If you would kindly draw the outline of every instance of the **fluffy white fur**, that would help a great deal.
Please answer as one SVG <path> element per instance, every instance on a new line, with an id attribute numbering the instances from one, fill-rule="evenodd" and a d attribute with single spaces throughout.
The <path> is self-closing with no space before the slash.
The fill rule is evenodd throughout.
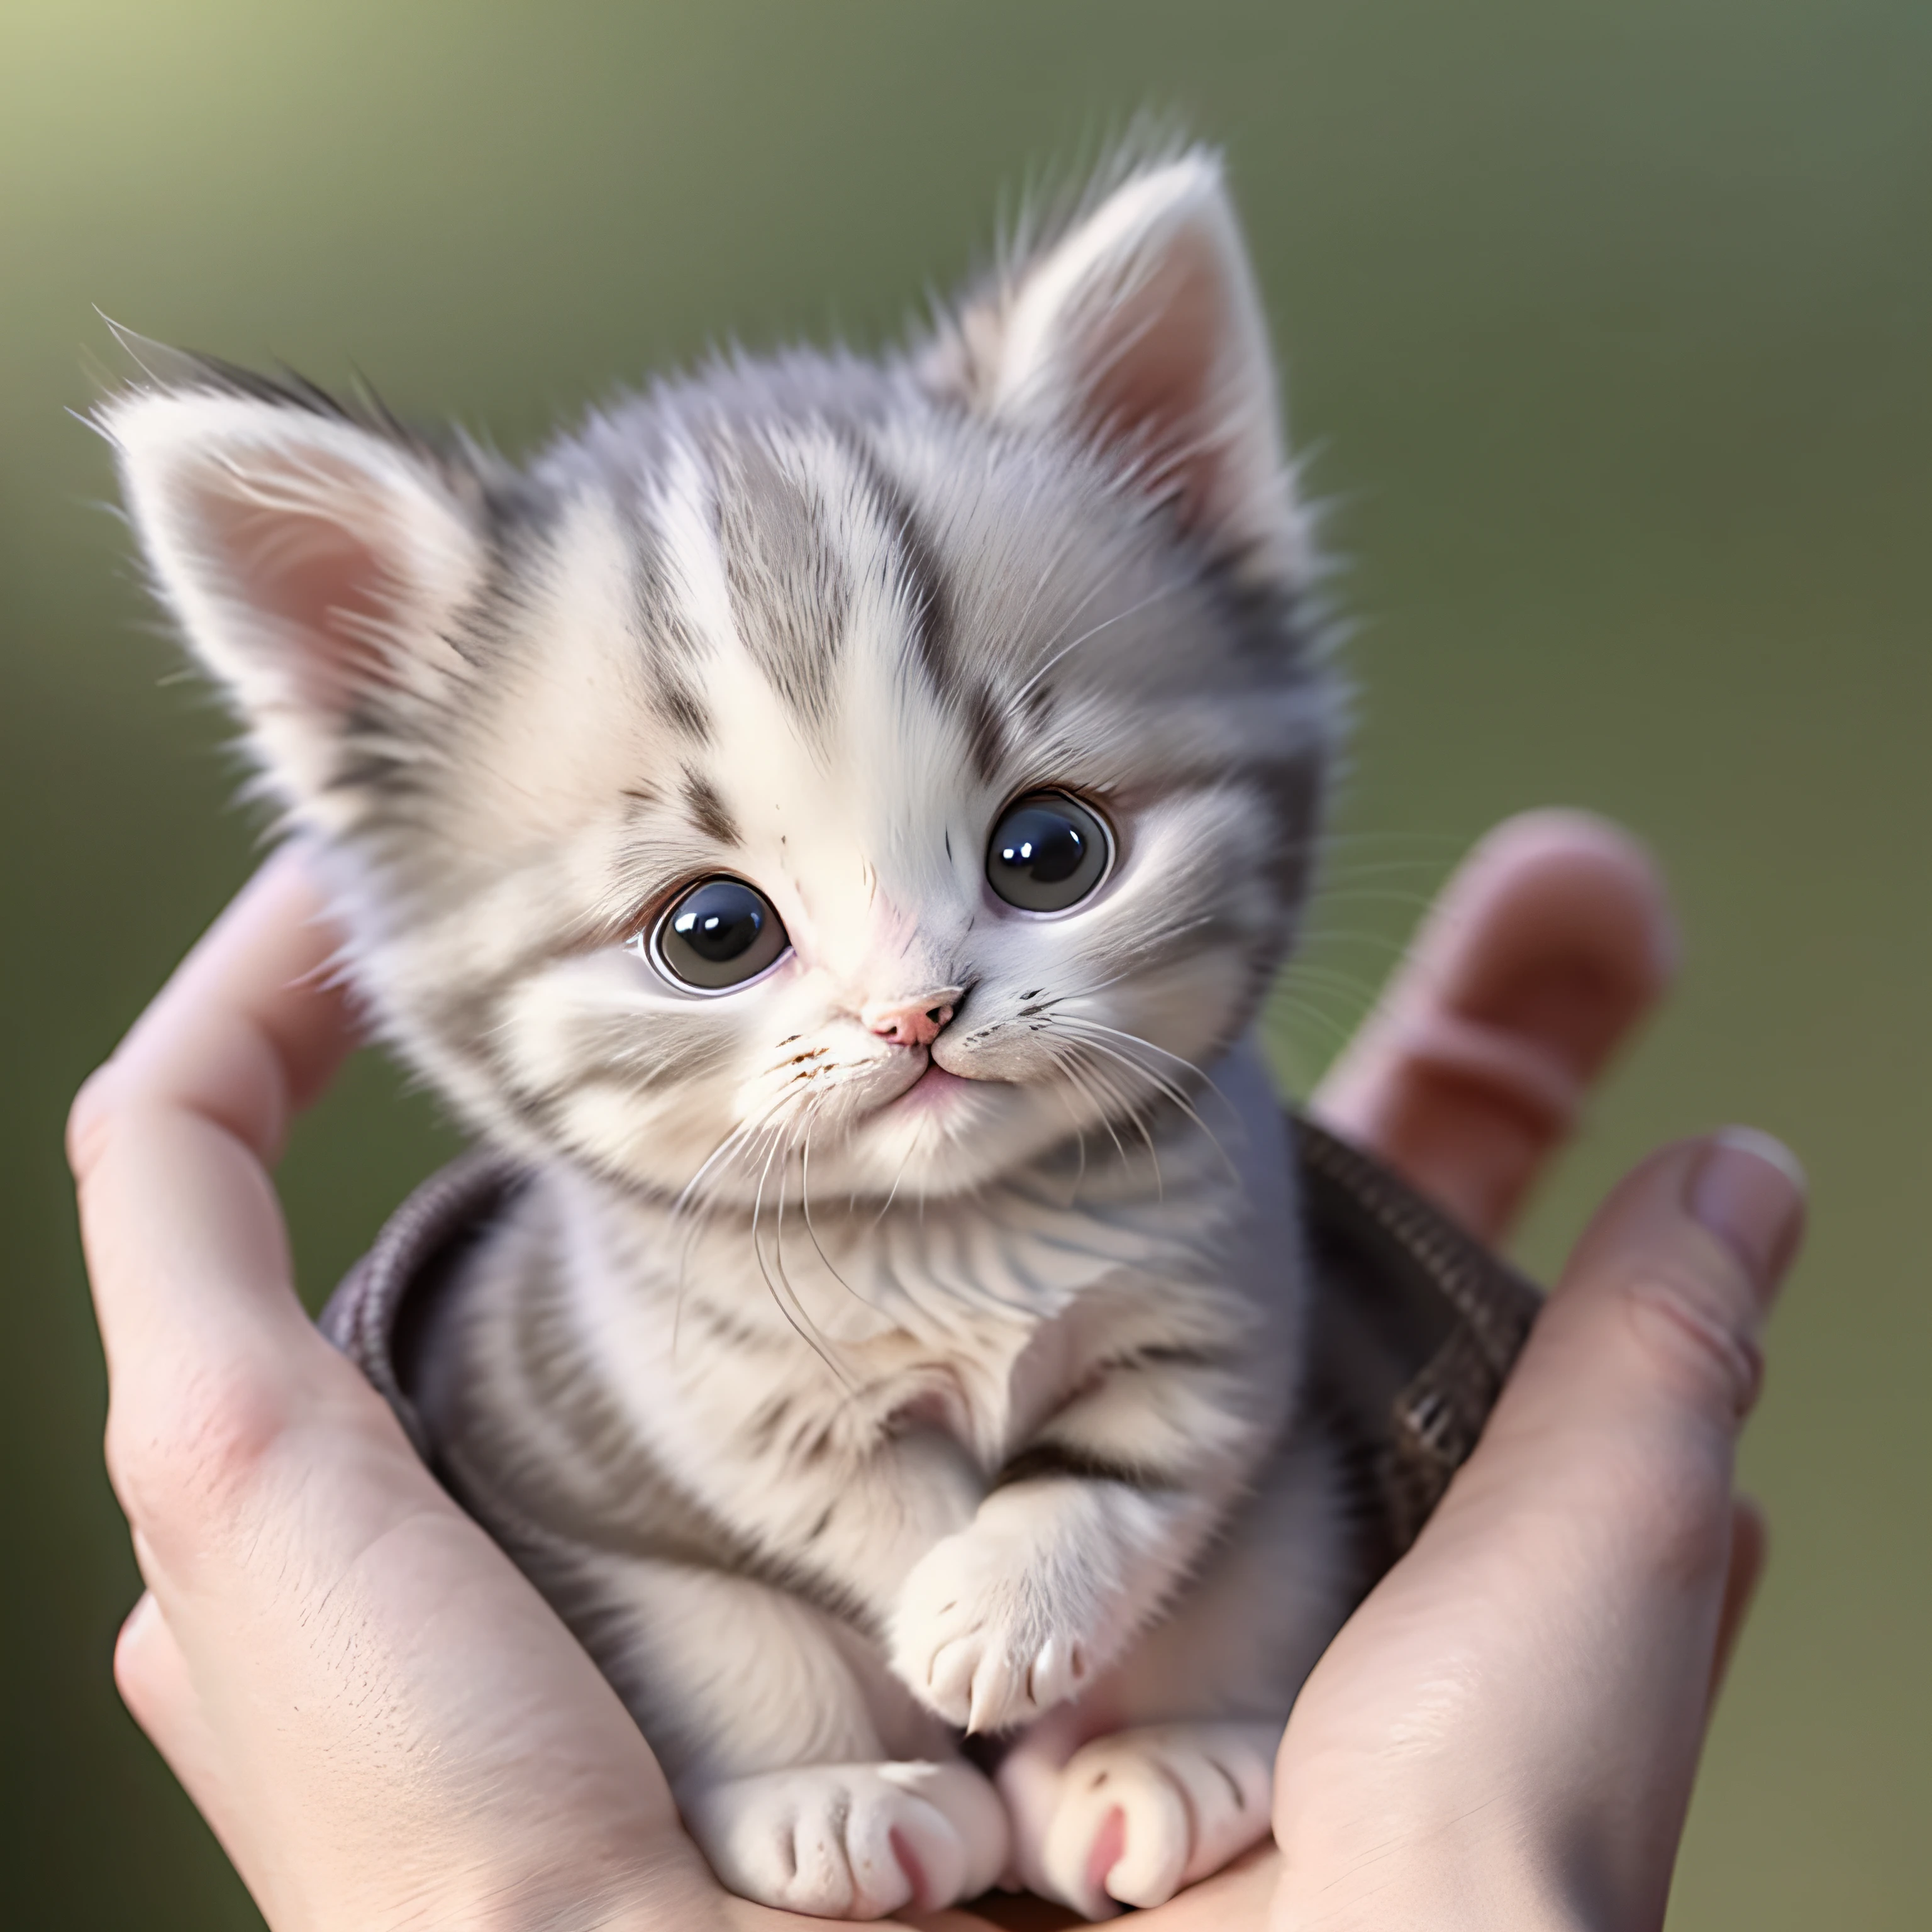
<path id="1" fill-rule="evenodd" d="M 244 718 L 268 783 L 328 869 L 356 981 L 392 1040 L 480 1133 L 526 1158 L 533 1177 L 448 1296 L 424 1354 L 422 1400 L 444 1478 L 512 1550 L 597 1655 L 666 1763 L 690 1826 L 727 1884 L 774 1906 L 862 1918 L 1022 1881 L 1094 1914 L 1163 1898 L 1264 1834 L 1274 1740 L 1351 1589 L 1336 1472 L 1300 1406 L 1304 1278 L 1280 1112 L 1245 1036 L 1302 910 L 1334 726 L 1334 690 L 1309 616 L 1310 545 L 1282 452 L 1264 322 L 1216 160 L 1192 150 L 1119 170 L 901 358 L 805 356 L 718 367 L 599 415 L 521 470 L 296 388 L 178 358 L 102 409 L 160 592 Z M 1006 804 L 1046 788 L 1078 796 L 1111 826 L 1114 862 L 1092 898 L 1052 916 L 1018 912 L 988 889 L 987 838 Z M 652 922 L 691 882 L 722 873 L 755 884 L 783 919 L 790 949 L 764 978 L 716 997 L 678 986 L 652 963 Z M 880 1018 L 903 1009 L 940 1016 L 915 1041 Z"/>

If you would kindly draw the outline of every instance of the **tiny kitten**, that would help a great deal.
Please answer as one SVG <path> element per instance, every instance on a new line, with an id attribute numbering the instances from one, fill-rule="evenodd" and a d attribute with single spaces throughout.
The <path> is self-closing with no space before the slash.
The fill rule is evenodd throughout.
<path id="1" fill-rule="evenodd" d="M 1300 1404 L 1306 1283 L 1285 1125 L 1250 1035 L 1303 910 L 1340 710 L 1310 608 L 1312 547 L 1282 450 L 1264 318 L 1216 158 L 1192 149 L 1120 166 L 904 354 L 880 362 L 802 352 L 722 363 L 600 412 L 520 470 L 463 439 L 433 441 L 309 388 L 171 355 L 100 410 L 160 593 L 244 720 L 267 786 L 325 869 L 354 980 L 388 1040 L 476 1131 L 532 1173 L 442 1302 L 421 1400 L 443 1479 L 521 1563 L 601 1663 L 665 1765 L 688 1826 L 728 1887 L 776 1907 L 862 1918 L 1020 1883 L 1094 1916 L 1162 1900 L 1266 1835 L 1273 1756 L 1293 1696 L 1354 1591 L 1336 1460 Z"/>

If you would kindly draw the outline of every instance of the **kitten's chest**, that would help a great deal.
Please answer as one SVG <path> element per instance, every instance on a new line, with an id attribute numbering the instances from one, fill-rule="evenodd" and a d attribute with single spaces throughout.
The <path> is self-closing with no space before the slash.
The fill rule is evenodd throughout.
<path id="1" fill-rule="evenodd" d="M 844 1473 L 911 1438 L 931 1438 L 980 1478 L 998 1469 L 1040 1426 L 1117 1359 L 1142 1350 L 1273 1356 L 1294 1324 L 1292 1211 L 1279 1189 L 1258 1196 L 1253 1178 L 1219 1159 L 1172 1157 L 1159 1174 L 1047 1175 L 962 1198 L 884 1212 L 869 1208 L 762 1230 L 714 1224 L 678 1252 L 661 1232 L 635 1222 L 572 1265 L 596 1358 L 610 1366 L 637 1426 L 673 1447 L 700 1443 L 760 1466 L 774 1481 L 803 1469 Z"/>
<path id="2" fill-rule="evenodd" d="M 553 1173 L 478 1261 L 442 1432 L 458 1444 L 470 1486 L 536 1521 L 578 1523 L 586 1540 L 640 1549 L 716 1543 L 718 1561 L 778 1560 L 882 1602 L 925 1549 L 969 1522 L 1000 1472 L 1056 1413 L 1112 1376 L 1220 1364 L 1234 1402 L 1264 1437 L 1292 1402 L 1304 1284 L 1285 1149 L 1267 1142 L 1272 1112 L 1233 1149 L 1162 1146 L 1158 1180 L 1127 1169 L 1033 1174 L 1024 1184 L 888 1212 L 790 1214 L 754 1228 L 718 1220 L 698 1226 Z"/>
<path id="3" fill-rule="evenodd" d="M 990 1472 L 1091 1373 L 1094 1363 L 1118 1337 L 1158 1325 L 1179 1275 L 1191 1276 L 1198 1295 L 1215 1268 L 1200 1244 L 1153 1245 L 1136 1216 L 1025 1198 L 936 1207 L 922 1216 L 830 1217 L 785 1247 L 715 1237 L 692 1256 L 679 1281 L 640 1284 L 631 1270 L 586 1277 L 587 1316 L 609 1345 L 598 1352 L 619 1370 L 640 1425 L 785 1466 L 845 1469 L 910 1436 L 940 1438 L 979 1469 Z"/>

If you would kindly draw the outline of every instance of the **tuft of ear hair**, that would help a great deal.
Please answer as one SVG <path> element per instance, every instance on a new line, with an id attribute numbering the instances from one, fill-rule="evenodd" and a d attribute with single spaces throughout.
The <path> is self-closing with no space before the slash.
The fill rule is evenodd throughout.
<path id="1" fill-rule="evenodd" d="M 296 815 L 326 826 L 350 808 L 339 792 L 350 736 L 358 729 L 399 741 L 411 734 L 395 729 L 437 704 L 466 667 L 451 638 L 458 614 L 476 597 L 488 568 L 488 524 L 482 480 L 474 468 L 436 452 L 376 410 L 355 410 L 298 380 L 278 383 L 141 343 L 136 350 L 153 380 L 118 392 L 98 406 L 93 419 L 116 448 L 125 500 L 159 594 L 246 725 L 271 787 Z"/>
<path id="2" fill-rule="evenodd" d="M 1172 502 L 1182 525 L 1241 572 L 1280 585 L 1299 583 L 1308 568 L 1308 538 L 1283 455 L 1276 385 L 1264 316 L 1217 154 L 1192 148 L 1137 166 L 1039 240 L 944 322 L 921 366 L 928 386 L 988 417 L 1022 429 L 1079 435 L 1108 454 L 1150 495 Z"/>

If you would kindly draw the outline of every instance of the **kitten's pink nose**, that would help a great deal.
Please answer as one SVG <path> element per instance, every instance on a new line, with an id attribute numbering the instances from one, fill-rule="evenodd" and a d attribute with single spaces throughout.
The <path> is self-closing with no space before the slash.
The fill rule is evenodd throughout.
<path id="1" fill-rule="evenodd" d="M 872 1031 L 890 1041 L 910 1047 L 929 1046 L 953 1017 L 955 1004 L 964 989 L 958 986 L 934 989 L 909 999 L 869 1004 L 862 1010 L 862 1022 Z"/>

